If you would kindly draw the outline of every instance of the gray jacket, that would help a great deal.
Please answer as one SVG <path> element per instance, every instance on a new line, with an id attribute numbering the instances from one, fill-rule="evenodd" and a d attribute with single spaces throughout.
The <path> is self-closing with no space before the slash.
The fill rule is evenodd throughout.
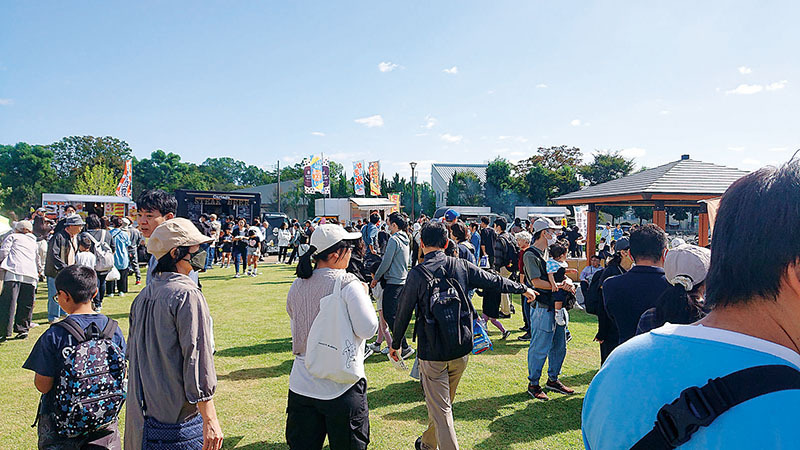
<path id="1" fill-rule="evenodd" d="M 409 240 L 408 235 L 404 232 L 397 232 L 391 236 L 388 242 L 381 262 L 375 274 L 375 279 L 385 278 L 387 284 L 397 285 L 401 285 L 405 283 L 408 272 L 409 260 Z"/>

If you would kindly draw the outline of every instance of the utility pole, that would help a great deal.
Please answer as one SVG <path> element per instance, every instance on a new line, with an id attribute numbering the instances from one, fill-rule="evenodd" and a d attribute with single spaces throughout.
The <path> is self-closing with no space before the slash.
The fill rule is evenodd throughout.
<path id="1" fill-rule="evenodd" d="M 415 192 L 415 168 L 417 164 L 416 162 L 410 162 L 411 170 L 412 193 L 411 212 L 412 212 L 411 217 L 412 221 L 416 220 L 415 219 L 415 211 L 414 211 L 416 199 Z"/>
<path id="2" fill-rule="evenodd" d="M 278 160 L 277 165 L 277 197 L 278 203 L 277 210 L 280 214 L 281 210 L 281 187 L 280 166 L 280 160 Z"/>

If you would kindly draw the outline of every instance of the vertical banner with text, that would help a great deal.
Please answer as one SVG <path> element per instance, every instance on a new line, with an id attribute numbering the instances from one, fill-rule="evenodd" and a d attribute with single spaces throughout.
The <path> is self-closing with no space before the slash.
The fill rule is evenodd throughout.
<path id="1" fill-rule="evenodd" d="M 364 170 L 364 161 L 354 161 L 353 164 L 353 178 L 355 195 L 360 196 L 365 196 Z"/>
<path id="2" fill-rule="evenodd" d="M 395 212 L 399 212 L 400 210 L 400 194 L 398 193 L 394 193 L 392 194 L 388 194 L 388 198 L 395 206 L 391 207 L 390 214 Z"/>
<path id="3" fill-rule="evenodd" d="M 304 161 L 304 189 L 307 194 L 319 193 L 330 194 L 330 181 L 328 160 L 320 156 L 313 155 Z"/>
<path id="4" fill-rule="evenodd" d="M 370 190 L 371 195 L 377 196 L 381 196 L 380 181 L 380 161 L 374 161 L 369 163 Z"/>
<path id="5" fill-rule="evenodd" d="M 132 198 L 132 160 L 125 160 L 124 170 L 123 174 L 116 188 L 115 193 L 116 196 L 123 197 Z"/>

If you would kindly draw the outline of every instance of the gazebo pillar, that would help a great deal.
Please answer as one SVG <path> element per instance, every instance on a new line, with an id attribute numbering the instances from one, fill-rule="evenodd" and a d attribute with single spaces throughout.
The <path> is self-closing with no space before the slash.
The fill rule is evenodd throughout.
<path id="1" fill-rule="evenodd" d="M 705 202 L 700 202 L 700 209 L 698 226 L 699 226 L 698 232 L 699 244 L 700 247 L 706 247 L 709 243 L 709 217 L 707 209 L 707 206 Z"/>
<path id="2" fill-rule="evenodd" d="M 586 243 L 586 252 L 587 264 L 590 264 L 592 256 L 596 254 L 596 237 L 597 215 L 597 209 L 595 204 L 589 204 L 587 212 L 587 236 L 585 237 Z"/>
<path id="3" fill-rule="evenodd" d="M 666 230 L 666 213 L 665 206 L 663 201 L 656 201 L 653 210 L 653 223 L 658 226 L 664 230 Z"/>

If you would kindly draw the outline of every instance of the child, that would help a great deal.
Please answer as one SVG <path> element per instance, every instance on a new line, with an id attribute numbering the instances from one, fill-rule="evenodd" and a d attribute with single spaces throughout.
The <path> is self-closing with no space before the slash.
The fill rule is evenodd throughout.
<path id="1" fill-rule="evenodd" d="M 114 321 L 114 329 L 110 344 L 97 340 L 96 353 L 92 352 L 93 356 L 115 356 L 116 365 L 107 364 L 105 358 L 101 359 L 102 364 L 94 361 L 86 364 L 105 373 L 102 380 L 89 376 L 82 379 L 74 378 L 81 387 L 85 382 L 96 387 L 92 389 L 80 389 L 86 396 L 71 402 L 90 400 L 95 396 L 87 392 L 104 395 L 107 410 L 100 416 L 108 419 L 104 425 L 74 437 L 66 437 L 59 433 L 64 427 L 58 420 L 59 403 L 65 400 L 57 398 L 57 392 L 67 382 L 61 379 L 63 366 L 69 357 L 76 362 L 82 361 L 79 353 L 72 350 L 81 343 L 66 326 L 75 325 L 88 335 L 97 330 L 104 330 L 111 319 L 104 315 L 93 313 L 91 300 L 99 290 L 96 275 L 93 269 L 73 264 L 63 269 L 55 279 L 58 305 L 69 314 L 64 320 L 55 323 L 38 339 L 22 368 L 35 371 L 34 385 L 42 394 L 37 415 L 39 448 L 121 448 L 120 437 L 117 424 L 117 417 L 124 398 L 124 364 L 125 342 L 121 331 Z"/>
<path id="2" fill-rule="evenodd" d="M 247 275 L 254 277 L 257 276 L 257 265 L 260 254 L 259 249 L 260 239 L 255 230 L 251 229 L 248 231 L 247 246 Z M 251 272 L 250 266 L 252 266 L 252 270 Z"/>
<path id="3" fill-rule="evenodd" d="M 224 234 L 222 238 L 222 260 L 221 267 L 227 268 L 230 266 L 232 250 L 233 250 L 233 242 L 232 229 L 227 227 L 224 231 Z"/>
<path id="4" fill-rule="evenodd" d="M 75 257 L 75 264 L 93 269 L 95 268 L 96 262 L 96 257 L 93 248 L 93 243 L 88 235 L 82 234 L 78 237 L 78 245 L 79 251 Z"/>
<path id="5" fill-rule="evenodd" d="M 549 246 L 550 259 L 546 263 L 546 269 L 551 287 L 555 313 L 555 321 L 557 325 L 562 326 L 566 325 L 568 320 L 566 309 L 564 309 L 564 303 L 570 294 L 568 291 L 560 289 L 559 284 L 563 283 L 566 277 L 567 271 L 576 272 L 576 269 L 569 269 L 566 260 L 568 247 L 560 242 Z"/>

